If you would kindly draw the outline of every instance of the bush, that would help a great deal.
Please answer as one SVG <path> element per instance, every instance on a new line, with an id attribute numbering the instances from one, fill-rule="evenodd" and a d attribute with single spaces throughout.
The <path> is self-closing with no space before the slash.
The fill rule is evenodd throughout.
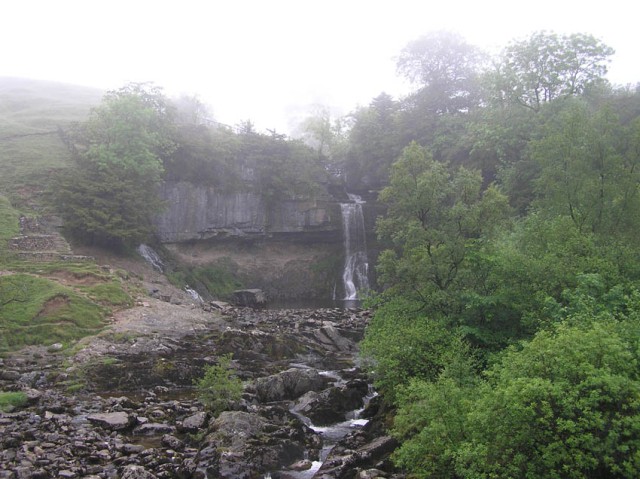
<path id="1" fill-rule="evenodd" d="M 230 367 L 232 359 L 232 354 L 227 354 L 219 358 L 217 365 L 210 365 L 205 368 L 204 376 L 200 379 L 196 381 L 196 387 L 198 394 L 200 400 L 209 411 L 215 416 L 226 410 L 230 409 L 241 397 L 243 389 L 242 381 L 234 375 Z"/>

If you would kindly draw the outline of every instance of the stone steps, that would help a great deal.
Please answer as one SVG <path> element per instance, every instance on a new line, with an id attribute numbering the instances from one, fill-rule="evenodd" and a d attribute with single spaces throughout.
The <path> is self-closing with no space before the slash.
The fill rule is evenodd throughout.
<path id="1" fill-rule="evenodd" d="M 66 261 L 70 262 L 81 261 L 90 261 L 94 259 L 93 257 L 73 254 L 72 250 L 69 244 L 57 230 L 56 222 L 45 218 L 28 218 L 24 216 L 20 218 L 20 236 L 12 238 L 8 241 L 9 250 L 13 251 L 17 257 L 23 260 L 42 262 L 55 261 Z"/>

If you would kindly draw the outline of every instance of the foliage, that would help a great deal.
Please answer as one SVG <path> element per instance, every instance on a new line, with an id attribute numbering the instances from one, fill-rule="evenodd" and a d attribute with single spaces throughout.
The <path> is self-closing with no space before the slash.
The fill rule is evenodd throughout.
<path id="1" fill-rule="evenodd" d="M 393 401 L 399 386 L 406 384 L 413 378 L 431 381 L 435 380 L 445 366 L 446 352 L 450 350 L 456 339 L 454 333 L 447 329 L 443 321 L 429 316 L 421 310 L 421 304 L 401 296 L 396 296 L 378 305 L 373 319 L 367 329 L 367 334 L 361 345 L 361 352 L 374 379 L 374 385 L 388 401 Z"/>
<path id="2" fill-rule="evenodd" d="M 393 459 L 396 464 L 415 473 L 416 477 L 455 477 L 455 465 L 457 446 L 467 438 L 466 417 L 471 408 L 480 381 L 477 375 L 477 365 L 468 346 L 460 341 L 452 343 L 452 348 L 446 352 L 447 363 L 437 378 L 433 382 L 420 379 L 412 379 L 408 385 L 400 389 L 397 400 L 398 412 L 394 420 L 393 435 L 402 441 L 402 445 L 394 454 Z"/>
<path id="3" fill-rule="evenodd" d="M 497 367 L 493 369 L 468 418 L 470 439 L 459 449 L 458 470 L 464 477 L 556 477 L 561 478 L 612 477 L 630 478 L 635 476 L 640 465 L 640 384 L 638 376 L 638 335 L 627 337 L 616 323 L 601 322 L 583 326 L 561 326 L 554 332 L 542 331 L 520 351 L 510 350 Z"/>
<path id="4" fill-rule="evenodd" d="M 232 358 L 231 353 L 218 358 L 218 364 L 214 365 L 210 365 L 205 368 L 204 376 L 196 382 L 196 387 L 199 399 L 212 414 L 216 416 L 232 407 L 236 402 L 240 400 L 243 389 L 242 381 L 233 375 L 231 368 L 231 364 Z"/>
<path id="5" fill-rule="evenodd" d="M 14 409 L 21 407 L 27 403 L 27 397 L 25 393 L 21 392 L 4 392 L 0 391 L 0 411 L 9 412 Z"/>
<path id="6" fill-rule="evenodd" d="M 219 299 L 228 299 L 233 291 L 243 287 L 243 283 L 239 277 L 237 271 L 237 265 L 227 258 L 223 258 L 217 262 L 202 266 L 188 267 L 182 266 L 171 272 L 167 273 L 170 280 L 179 287 L 183 287 L 188 285 L 204 293 L 205 291 L 214 298 Z"/>
<path id="7" fill-rule="evenodd" d="M 469 44 L 459 35 L 449 32 L 432 32 L 409 43 L 400 54 L 397 64 L 398 71 L 410 80 L 421 85 L 421 96 L 427 100 L 423 105 L 426 111 L 438 114 L 464 112 L 476 106 L 479 100 L 479 85 L 478 81 L 480 68 L 482 61 L 482 56 L 477 48 Z"/>
<path id="8" fill-rule="evenodd" d="M 413 143 L 403 150 L 403 154 L 393 167 L 389 186 L 381 192 L 380 200 L 388 206 L 388 216 L 378 221 L 377 229 L 380 236 L 389 239 L 394 248 L 382 254 L 380 260 L 381 282 L 396 285 L 406 291 L 412 291 L 425 303 L 445 312 L 446 304 L 437 302 L 447 300 L 442 294 L 456 285 L 468 252 L 480 240 L 507 218 L 508 207 L 506 198 L 494 187 L 482 192 L 482 178 L 478 173 L 461 168 L 451 173 L 446 166 L 431 159 L 425 149 Z"/>
<path id="9" fill-rule="evenodd" d="M 136 84 L 106 94 L 101 105 L 92 111 L 89 119 L 70 133 L 69 145 L 74 153 L 77 169 L 66 171 L 58 178 L 53 193 L 57 207 L 65 222 L 65 226 L 77 239 L 90 244 L 98 244 L 117 248 L 142 242 L 152 233 L 152 215 L 158 211 L 161 205 L 158 188 L 163 172 L 163 159 L 173 151 L 174 146 L 170 138 L 171 124 L 168 107 L 164 98 L 157 88 Z"/>
<path id="10" fill-rule="evenodd" d="M 342 169 L 348 189 L 354 191 L 372 188 L 379 188 L 387 184 L 390 165 L 399 154 L 402 149 L 397 136 L 398 128 L 398 117 L 400 106 L 390 95 L 383 93 L 372 100 L 368 107 L 358 109 L 351 116 L 350 121 L 353 123 L 348 135 L 348 140 L 346 162 Z"/>
<path id="11" fill-rule="evenodd" d="M 405 440 L 394 459 L 416 477 L 470 478 L 481 477 L 509 477 L 518 478 L 551 477 L 564 478 L 611 477 L 628 478 L 635 477 L 640 456 L 640 406 L 637 362 L 639 339 L 637 321 L 595 321 L 587 316 L 580 316 L 577 325 L 562 324 L 550 331 L 542 331 L 520 348 L 510 348 L 480 383 L 469 373 L 452 377 L 447 369 L 434 383 L 415 381 L 401 392 L 395 434 Z"/>
<path id="12" fill-rule="evenodd" d="M 591 35 L 581 34 L 562 35 L 541 31 L 533 34 L 527 39 L 513 42 L 504 51 L 502 59 L 497 68 L 491 75 L 493 87 L 501 100 L 515 103 L 538 111 L 542 105 L 558 98 L 578 95 L 583 93 L 603 80 L 607 70 L 606 65 L 608 58 L 614 53 L 612 49 Z"/>

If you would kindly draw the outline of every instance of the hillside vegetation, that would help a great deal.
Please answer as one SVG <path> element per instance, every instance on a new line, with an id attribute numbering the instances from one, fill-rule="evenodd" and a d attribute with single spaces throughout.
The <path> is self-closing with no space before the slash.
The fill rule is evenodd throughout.
<path id="1" fill-rule="evenodd" d="M 60 130 L 75 121 L 80 121 L 86 118 L 90 109 L 99 103 L 103 92 L 94 89 L 50 82 L 12 78 L 0 78 L 0 166 L 2 173 L 0 177 L 0 194 L 8 195 L 16 201 L 27 198 L 33 189 L 40 190 L 44 187 L 52 171 L 70 165 L 71 155 L 60 135 Z"/>

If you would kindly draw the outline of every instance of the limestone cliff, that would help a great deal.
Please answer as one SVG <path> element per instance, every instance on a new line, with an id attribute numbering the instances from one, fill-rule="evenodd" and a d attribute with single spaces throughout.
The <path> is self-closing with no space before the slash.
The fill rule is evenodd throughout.
<path id="1" fill-rule="evenodd" d="M 157 229 L 160 240 L 166 243 L 229 237 L 265 237 L 274 235 L 296 233 L 332 233 L 339 236 L 341 232 L 341 220 L 338 202 L 327 195 L 320 199 L 288 199 L 276 201 L 267 204 L 259 194 L 249 191 L 227 192 L 218 188 L 199 186 L 184 182 L 167 182 L 163 187 L 163 196 L 168 206 L 157 219 Z"/>

